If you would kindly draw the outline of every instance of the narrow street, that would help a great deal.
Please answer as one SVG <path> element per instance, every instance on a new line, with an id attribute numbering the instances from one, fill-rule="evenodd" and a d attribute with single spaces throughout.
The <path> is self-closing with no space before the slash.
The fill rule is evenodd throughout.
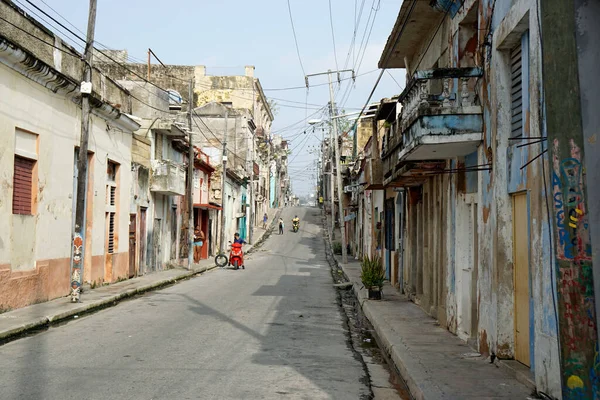
<path id="1" fill-rule="evenodd" d="M 296 208 L 283 211 L 284 220 L 290 221 L 296 211 L 301 219 L 301 231 L 294 235 L 288 222 L 283 237 L 275 233 L 255 252 L 248 257 L 245 270 L 217 269 L 198 277 L 120 304 L 116 306 L 0 347 L 0 367 L 4 372 L 0 380 L 2 399 L 250 399 L 288 398 L 309 399 L 368 399 L 371 393 L 364 364 L 348 344 L 348 337 L 324 252 L 324 243 L 319 227 L 320 210 Z"/>

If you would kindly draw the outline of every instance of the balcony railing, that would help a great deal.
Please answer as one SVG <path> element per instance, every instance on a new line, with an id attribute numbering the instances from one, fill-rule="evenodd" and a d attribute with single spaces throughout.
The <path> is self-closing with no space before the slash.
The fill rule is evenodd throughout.
<path id="1" fill-rule="evenodd" d="M 152 165 L 151 192 L 167 195 L 185 195 L 185 190 L 186 172 L 183 165 L 169 160 L 153 160 Z"/>
<path id="2" fill-rule="evenodd" d="M 383 172 L 385 181 L 395 180 L 399 174 L 410 173 L 403 170 L 403 164 L 409 161 L 443 160 L 468 155 L 475 151 L 481 141 L 483 128 L 482 111 L 477 92 L 477 83 L 482 74 L 481 68 L 443 68 L 416 72 L 399 99 L 403 109 L 395 122 L 385 128 L 382 145 Z"/>
<path id="3" fill-rule="evenodd" d="M 475 96 L 476 98 L 475 86 L 477 79 L 483 75 L 482 69 L 477 67 L 471 68 L 441 68 L 430 70 L 417 71 L 399 98 L 399 102 L 403 105 L 402 114 L 409 117 L 417 112 L 421 108 L 426 107 L 437 107 L 448 108 L 469 107 L 475 105 Z"/>
<path id="4" fill-rule="evenodd" d="M 384 138 L 383 151 L 385 155 L 392 151 L 401 151 L 420 134 L 436 135 L 470 133 L 480 129 L 477 122 L 481 120 L 481 108 L 478 98 L 476 88 L 477 82 L 483 73 L 481 68 L 443 68 L 431 70 L 417 71 L 403 92 L 399 97 L 399 101 L 402 105 L 402 110 L 398 118 L 388 129 Z M 417 119 L 428 116 L 433 117 L 424 123 L 422 129 L 410 129 Z"/>
<path id="5" fill-rule="evenodd" d="M 197 151 L 196 156 L 197 160 L 205 163 L 209 165 L 210 165 L 210 158 L 207 154 L 202 151 Z"/>

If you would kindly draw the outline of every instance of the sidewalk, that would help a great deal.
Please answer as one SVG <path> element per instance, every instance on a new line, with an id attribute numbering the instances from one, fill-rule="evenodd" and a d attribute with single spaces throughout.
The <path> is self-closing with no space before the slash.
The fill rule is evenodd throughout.
<path id="1" fill-rule="evenodd" d="M 253 227 L 253 244 L 259 243 L 267 231 L 273 227 L 275 222 L 279 216 L 281 212 L 281 207 L 276 209 L 269 209 L 267 216 L 268 216 L 267 229 L 263 229 L 262 224 L 262 214 L 259 218 L 261 222 L 259 226 Z"/>
<path id="2" fill-rule="evenodd" d="M 519 382 L 515 376 L 484 359 L 459 338 L 437 325 L 435 320 L 429 316 L 415 304 L 409 301 L 387 282 L 383 289 L 383 301 L 368 300 L 368 294 L 360 279 L 360 261 L 350 260 L 347 265 L 340 262 L 341 257 L 336 256 L 336 260 L 353 285 L 353 289 L 365 315 L 373 326 L 383 348 L 394 363 L 415 399 L 525 399 L 532 398 L 533 389 Z"/>
<path id="3" fill-rule="evenodd" d="M 0 344 L 36 330 L 43 329 L 54 323 L 70 319 L 77 318 L 82 315 L 104 308 L 112 306 L 125 299 L 142 293 L 160 288 L 216 268 L 213 258 L 203 260 L 198 264 L 194 264 L 192 270 L 177 268 L 157 272 L 86 291 L 82 294 L 80 303 L 70 303 L 70 297 L 64 297 L 42 303 L 32 305 L 0 314 Z M 262 229 L 256 230 L 254 243 L 259 243 L 267 231 Z M 276 208 L 269 217 L 270 221 L 268 227 L 273 225 L 281 210 Z M 251 252 L 254 245 L 248 245 L 245 249 L 246 254 Z"/>

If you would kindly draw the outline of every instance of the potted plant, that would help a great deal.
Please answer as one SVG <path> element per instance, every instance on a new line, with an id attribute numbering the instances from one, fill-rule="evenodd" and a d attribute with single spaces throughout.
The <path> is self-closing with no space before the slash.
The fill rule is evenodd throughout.
<path id="1" fill-rule="evenodd" d="M 343 254 L 342 253 L 342 246 L 340 242 L 333 242 L 332 247 L 334 254 L 339 255 Z"/>
<path id="2" fill-rule="evenodd" d="M 361 263 L 361 280 L 363 284 L 368 290 L 369 299 L 381 300 L 381 291 L 385 277 L 385 275 L 381 259 L 378 255 L 372 258 L 365 256 Z"/>

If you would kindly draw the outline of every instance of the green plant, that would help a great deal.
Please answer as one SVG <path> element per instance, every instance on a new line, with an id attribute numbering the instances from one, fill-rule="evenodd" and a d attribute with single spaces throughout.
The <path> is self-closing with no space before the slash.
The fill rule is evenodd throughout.
<path id="1" fill-rule="evenodd" d="M 368 288 L 378 287 L 381 288 L 385 279 L 385 275 L 381 259 L 378 255 L 372 258 L 365 256 L 361 263 L 361 280 L 364 286 Z"/>
<path id="2" fill-rule="evenodd" d="M 339 242 L 333 242 L 332 245 L 332 247 L 334 254 L 341 255 L 342 253 L 342 244 Z"/>

